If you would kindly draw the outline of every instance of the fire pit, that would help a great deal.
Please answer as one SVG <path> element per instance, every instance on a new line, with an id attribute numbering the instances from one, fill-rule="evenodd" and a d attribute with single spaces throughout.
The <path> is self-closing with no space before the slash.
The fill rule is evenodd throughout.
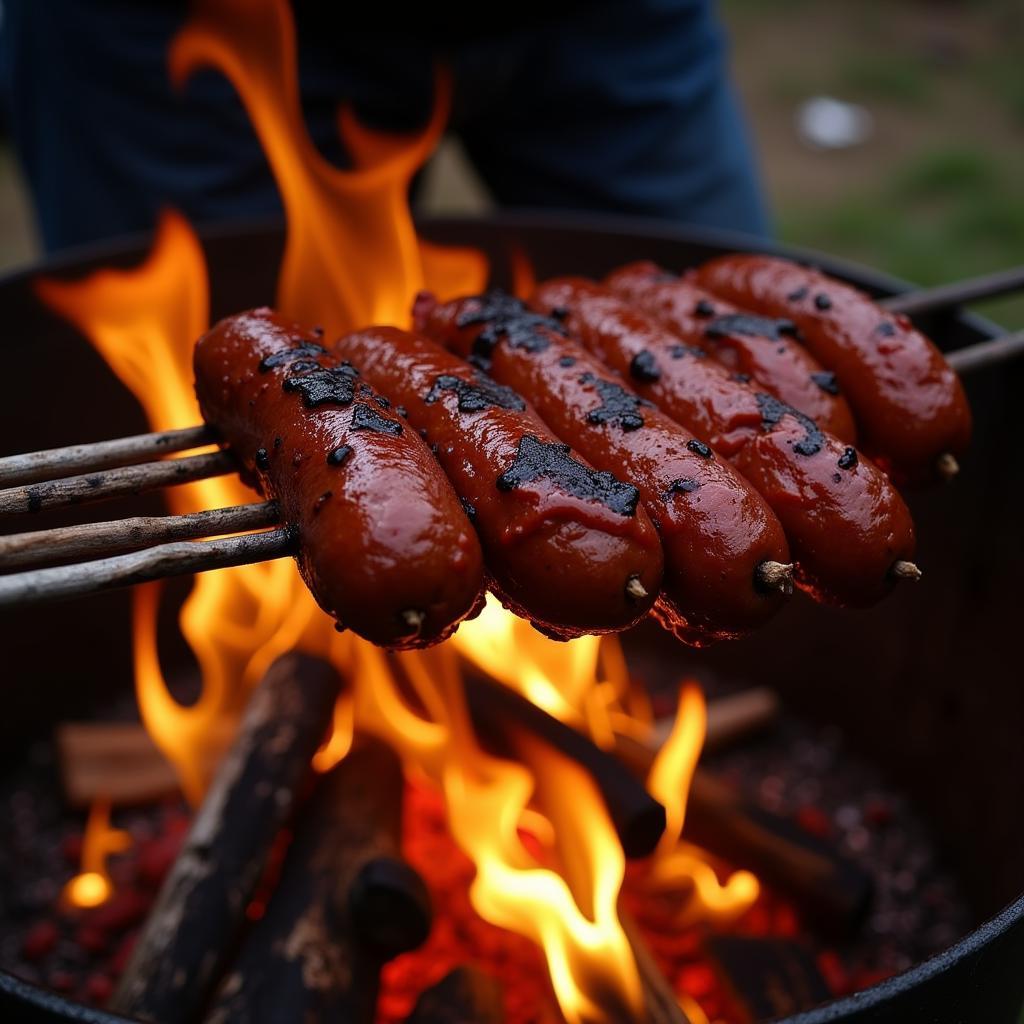
<path id="1" fill-rule="evenodd" d="M 866 613 L 840 613 L 797 599 L 774 623 L 747 639 L 702 651 L 687 650 L 653 628 L 644 627 L 623 638 L 631 671 L 661 693 L 688 673 L 702 679 L 712 696 L 746 686 L 767 686 L 780 693 L 786 713 L 798 716 L 773 742 L 720 754 L 717 767 L 784 809 L 794 810 L 793 779 L 814 770 L 829 771 L 818 755 L 836 741 L 823 728 L 841 730 L 844 753 L 832 762 L 840 797 L 819 799 L 821 815 L 862 814 L 861 785 L 908 796 L 913 821 L 926 820 L 936 854 L 953 872 L 976 928 L 941 954 L 891 979 L 792 1021 L 1013 1021 L 1023 999 L 1018 972 L 1024 950 L 1024 900 L 1020 900 L 1024 830 L 1019 817 L 1024 771 L 1019 731 L 1024 705 L 1009 648 L 1016 618 L 1022 546 L 1016 519 L 1024 484 L 1010 471 L 1023 440 L 1012 403 L 1023 368 L 1011 365 L 973 375 L 968 386 L 978 425 L 963 475 L 946 491 L 911 496 L 926 580 Z M 106 717 L 131 690 L 131 602 L 122 592 L 45 610 L 23 609 L 0 619 L 0 641 L 8 653 L 8 706 L 2 729 L 8 778 L 32 777 L 26 751 L 59 720 Z M 78 333 L 45 309 L 32 292 L 36 271 L 10 277 L 0 288 L 0 304 L 12 322 L 9 381 L 4 454 L 144 431 L 147 426 L 134 402 Z M 749 239 L 592 218 L 504 216 L 484 221 L 436 221 L 422 224 L 423 236 L 442 245 L 472 245 L 489 259 L 493 283 L 509 285 L 524 252 L 540 277 L 568 271 L 597 276 L 628 260 L 646 257 L 675 268 L 755 245 Z M 211 278 L 213 317 L 272 300 L 283 239 L 278 227 L 212 232 L 203 237 Z M 116 1020 L 6 974 L 0 977 L 0 997 L 12 1020 Z M 143 242 L 127 243 L 76 255 L 44 269 L 48 277 L 75 277 L 105 266 L 136 266 L 146 254 Z M 166 673 L 187 682 L 195 668 L 171 613 L 186 587 L 174 584 L 160 619 L 160 650 Z M 947 314 L 926 325 L 942 348 L 958 348 L 992 334 L 990 326 L 976 318 Z M 816 256 L 820 266 L 879 295 L 898 290 L 899 283 Z M 104 506 L 102 517 L 161 510 L 156 498 Z M 949 906 L 946 926 L 962 932 L 959 907 Z M 756 963 L 758 954 L 731 951 L 727 959 Z M 801 766 L 786 754 L 787 744 L 811 760 Z M 867 776 L 841 765 L 870 765 Z"/>

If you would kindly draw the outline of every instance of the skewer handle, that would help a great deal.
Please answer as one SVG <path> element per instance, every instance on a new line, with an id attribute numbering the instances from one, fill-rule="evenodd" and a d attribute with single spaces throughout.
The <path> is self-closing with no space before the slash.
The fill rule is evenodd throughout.
<path id="1" fill-rule="evenodd" d="M 129 465 L 213 443 L 216 438 L 215 432 L 208 426 L 201 424 L 193 427 L 132 436 L 88 444 L 79 444 L 0 458 L 0 487 L 6 488 L 83 473 Z"/>
<path id="2" fill-rule="evenodd" d="M 42 604 L 165 578 L 281 558 L 294 554 L 297 549 L 297 537 L 291 528 L 197 542 L 178 542 L 160 545 L 140 551 L 91 562 L 47 568 L 0 577 L 0 608 L 21 605 Z"/>
<path id="3" fill-rule="evenodd" d="M 1024 355 L 1024 329 L 963 348 L 946 354 L 946 359 L 950 366 L 962 376 L 976 370 L 1003 363 Z"/>
<path id="4" fill-rule="evenodd" d="M 933 287 L 910 291 L 881 300 L 880 305 L 891 312 L 905 314 L 910 316 L 952 307 L 977 300 L 991 298 L 1010 292 L 1024 289 L 1024 265 Z"/>

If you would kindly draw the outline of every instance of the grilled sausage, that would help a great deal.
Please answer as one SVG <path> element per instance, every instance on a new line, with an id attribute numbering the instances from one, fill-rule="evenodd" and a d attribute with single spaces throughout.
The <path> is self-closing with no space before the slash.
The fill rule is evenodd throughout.
<path id="1" fill-rule="evenodd" d="M 453 490 L 425 444 L 349 366 L 328 355 L 316 336 L 264 307 L 224 319 L 199 340 L 194 357 L 197 393 L 204 418 L 218 429 L 263 493 L 279 500 L 283 520 L 299 530 L 299 570 L 320 606 L 345 626 L 374 643 L 397 648 L 422 647 L 448 637 L 460 621 L 482 606 L 483 565 L 479 541 Z"/>
<path id="2" fill-rule="evenodd" d="M 725 461 L 711 457 L 703 444 L 621 383 L 593 356 L 567 336 L 558 321 L 534 314 L 520 300 L 495 293 L 458 300 L 431 309 L 421 300 L 418 307 L 422 329 L 462 356 L 487 365 L 494 378 L 527 397 L 554 431 L 600 469 L 615 469 L 637 486 L 643 503 L 658 528 L 665 554 L 665 580 L 656 613 L 663 624 L 686 642 L 698 646 L 746 632 L 777 611 L 783 599 L 778 585 L 787 579 L 788 546 L 778 520 L 760 498 Z M 770 587 L 767 572 L 782 573 Z"/>
<path id="3" fill-rule="evenodd" d="M 565 277 L 540 286 L 534 300 L 537 309 L 565 311 L 568 329 L 608 366 L 633 381 L 639 392 L 729 460 L 768 503 L 783 525 L 797 566 L 797 584 L 823 602 L 862 607 L 879 600 L 891 586 L 894 566 L 898 575 L 914 551 L 914 529 L 908 510 L 888 478 L 870 461 L 819 428 L 809 417 L 790 408 L 775 397 L 733 378 L 727 369 L 706 356 L 702 349 L 687 346 L 653 319 L 591 281 Z"/>
<path id="4" fill-rule="evenodd" d="M 754 381 L 757 386 L 814 419 L 820 427 L 847 443 L 855 442 L 855 427 L 849 406 L 841 394 L 835 374 L 826 370 L 796 341 L 797 327 L 792 320 L 748 314 L 697 286 L 692 273 L 680 277 L 665 271 L 652 262 L 642 261 L 621 267 L 605 278 L 605 286 L 666 325 L 686 343 L 699 346 L 730 369 Z"/>
<path id="5" fill-rule="evenodd" d="M 334 351 L 358 365 L 365 378 L 401 406 L 410 423 L 429 441 L 478 530 L 494 591 L 506 605 L 548 635 L 563 638 L 626 628 L 640 619 L 655 601 L 662 575 L 662 551 L 655 529 L 638 501 L 636 488 L 585 464 L 550 432 L 541 419 L 514 390 L 500 385 L 427 338 L 386 326 L 353 333 L 337 342 Z"/>
<path id="6" fill-rule="evenodd" d="M 971 415 L 960 381 L 937 348 L 904 317 L 885 312 L 860 290 L 784 259 L 749 255 L 734 255 L 715 260 L 698 269 L 697 282 L 724 298 L 764 315 L 787 317 L 795 322 L 807 347 L 827 367 L 834 371 L 855 413 L 862 445 L 904 478 L 919 482 L 955 469 L 955 459 L 965 451 L 971 433 Z"/>

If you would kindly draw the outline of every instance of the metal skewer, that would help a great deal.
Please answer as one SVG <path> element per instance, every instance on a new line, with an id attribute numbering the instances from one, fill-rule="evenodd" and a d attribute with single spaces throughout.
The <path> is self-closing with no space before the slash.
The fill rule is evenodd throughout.
<path id="1" fill-rule="evenodd" d="M 1024 288 L 1024 265 L 1015 267 L 929 288 L 917 289 L 879 300 L 879 304 L 886 310 L 910 316 L 956 306 L 983 299 L 991 298 Z"/>

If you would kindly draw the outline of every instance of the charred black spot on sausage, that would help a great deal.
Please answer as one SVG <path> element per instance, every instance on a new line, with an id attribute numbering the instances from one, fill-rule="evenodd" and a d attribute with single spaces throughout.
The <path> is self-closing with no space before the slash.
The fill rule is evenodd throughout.
<path id="1" fill-rule="evenodd" d="M 815 384 L 823 391 L 829 394 L 836 396 L 840 395 L 840 388 L 835 374 L 828 371 L 810 373 L 810 380 Z"/>
<path id="2" fill-rule="evenodd" d="M 797 329 L 793 321 L 785 319 L 765 317 L 742 313 L 719 315 L 709 322 L 704 331 L 705 335 L 712 340 L 733 335 L 757 337 L 778 341 L 782 336 L 794 336 Z"/>
<path id="3" fill-rule="evenodd" d="M 647 350 L 643 350 L 635 355 L 631 361 L 629 369 L 630 375 L 636 380 L 647 383 L 657 381 L 661 377 L 661 372 L 653 353 Z"/>
<path id="4" fill-rule="evenodd" d="M 475 522 L 477 517 L 477 511 L 474 505 L 465 498 L 461 497 L 459 499 L 463 509 L 471 523 Z"/>
<path id="5" fill-rule="evenodd" d="M 301 374 L 288 376 L 281 385 L 286 392 L 299 392 L 307 409 L 327 404 L 346 406 L 354 400 L 358 371 L 349 365 L 342 365 L 335 367 L 323 367 L 315 364 L 313 369 Z"/>
<path id="6" fill-rule="evenodd" d="M 833 473 L 831 478 L 833 483 L 839 483 L 842 481 L 842 477 L 840 473 Z"/>
<path id="7" fill-rule="evenodd" d="M 669 353 L 672 359 L 681 359 L 687 356 L 691 356 L 695 358 L 703 358 L 707 356 L 704 350 L 696 346 L 677 344 L 669 347 Z"/>
<path id="8" fill-rule="evenodd" d="M 575 357 L 567 355 L 561 357 L 559 360 L 559 366 L 566 368 L 573 366 L 576 362 Z"/>
<path id="9" fill-rule="evenodd" d="M 696 439 L 692 439 L 687 442 L 686 447 L 692 452 L 705 459 L 709 459 L 713 458 L 713 453 L 710 447 L 704 443 Z"/>
<path id="10" fill-rule="evenodd" d="M 628 391 L 620 384 L 599 378 L 588 372 L 579 377 L 580 384 L 592 384 L 601 400 L 601 405 L 587 413 L 587 421 L 596 425 L 618 425 L 625 433 L 644 427 L 644 420 L 638 409 L 642 407 L 651 407 L 651 403 Z"/>
<path id="11" fill-rule="evenodd" d="M 832 300 L 826 293 L 820 293 L 814 296 L 814 305 L 819 310 L 826 311 L 832 308 Z"/>
<path id="12" fill-rule="evenodd" d="M 559 321 L 565 321 L 569 316 L 571 311 L 567 308 L 562 306 L 555 306 L 550 311 L 550 316 Z"/>
<path id="13" fill-rule="evenodd" d="M 689 494 L 699 489 L 701 485 L 700 482 L 693 478 L 679 478 L 672 481 L 666 491 L 664 496 L 667 498 L 677 494 Z"/>
<path id="14" fill-rule="evenodd" d="M 382 408 L 386 410 L 390 409 L 391 405 L 389 399 L 382 395 L 375 395 L 373 400 Z"/>
<path id="15" fill-rule="evenodd" d="M 495 407 L 522 412 L 526 407 L 525 402 L 517 392 L 510 388 L 499 384 L 477 369 L 474 381 L 468 381 L 452 375 L 442 375 L 437 377 L 429 390 L 423 397 L 425 403 L 434 404 L 445 391 L 453 392 L 458 398 L 458 410 L 463 413 L 474 413 Z"/>
<path id="16" fill-rule="evenodd" d="M 353 407 L 350 430 L 363 430 L 400 436 L 403 431 L 402 425 L 395 420 L 382 416 L 371 405 L 358 401 Z"/>
<path id="17" fill-rule="evenodd" d="M 847 446 L 838 460 L 837 464 L 840 469 L 847 470 L 854 468 L 858 463 L 858 454 L 855 448 Z"/>
<path id="18" fill-rule="evenodd" d="M 799 302 L 805 299 L 808 294 L 808 288 L 801 286 L 787 296 L 788 301 L 793 302 Z"/>
<path id="19" fill-rule="evenodd" d="M 478 360 L 484 363 L 490 359 L 495 347 L 504 339 L 510 347 L 533 353 L 542 351 L 550 347 L 550 341 L 545 332 L 553 332 L 562 336 L 566 335 L 566 328 L 556 318 L 535 313 L 527 308 L 523 302 L 501 291 L 492 291 L 474 299 L 471 306 L 462 311 L 455 322 L 459 328 L 480 324 L 486 325 L 474 341 L 473 354 Z"/>
<path id="20" fill-rule="evenodd" d="M 327 349 L 313 342 L 305 342 L 292 348 L 273 353 L 262 358 L 257 367 L 262 374 L 281 366 L 290 366 L 299 361 L 315 366 L 319 365 L 314 362 L 317 357 L 327 355 Z"/>
<path id="21" fill-rule="evenodd" d="M 269 468 L 269 453 L 265 447 L 261 447 L 256 450 L 254 458 L 254 463 L 258 469 L 265 470 Z"/>
<path id="22" fill-rule="evenodd" d="M 407 418 L 408 412 L 405 406 L 401 405 L 396 405 L 395 410 L 396 414 L 403 418 Z"/>
<path id="23" fill-rule="evenodd" d="M 273 447 L 276 449 L 280 449 L 283 444 L 283 437 L 279 436 L 275 436 L 273 442 Z"/>
<path id="24" fill-rule="evenodd" d="M 346 444 L 341 444 L 332 450 L 327 456 L 326 460 L 329 465 L 336 466 L 340 466 L 350 457 L 353 452 L 353 448 Z"/>
<path id="25" fill-rule="evenodd" d="M 884 320 L 879 323 L 875 329 L 875 333 L 884 337 L 892 337 L 896 335 L 898 328 L 892 321 Z"/>
<path id="26" fill-rule="evenodd" d="M 548 480 L 563 491 L 577 498 L 598 503 L 617 514 L 628 517 L 635 516 L 640 494 L 634 486 L 618 480 L 610 472 L 593 470 L 571 456 L 569 446 L 558 442 L 546 443 L 531 435 L 524 435 L 520 440 L 516 457 L 512 465 L 497 478 L 496 485 L 499 490 L 508 491 L 540 479 Z"/>
<path id="27" fill-rule="evenodd" d="M 764 393 L 757 393 L 755 397 L 762 417 L 762 430 L 771 431 L 787 415 L 793 416 L 805 431 L 805 436 L 794 445 L 794 450 L 800 455 L 811 456 L 820 452 L 825 442 L 824 435 L 814 420 L 810 417 L 775 397 Z"/>
<path id="28" fill-rule="evenodd" d="M 732 380 L 744 384 L 751 382 L 751 375 L 737 372 L 730 375 Z"/>
<path id="29" fill-rule="evenodd" d="M 694 310 L 694 315 L 700 318 L 709 318 L 715 316 L 715 307 L 708 299 L 700 299 L 697 303 Z"/>

